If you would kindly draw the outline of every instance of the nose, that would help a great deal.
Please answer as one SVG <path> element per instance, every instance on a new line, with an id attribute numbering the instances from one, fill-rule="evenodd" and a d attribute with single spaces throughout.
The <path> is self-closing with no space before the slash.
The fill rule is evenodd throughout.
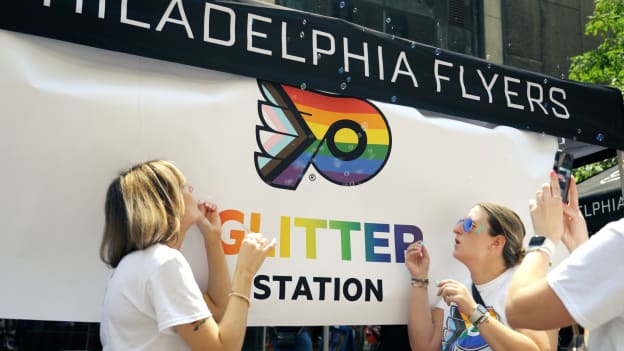
<path id="1" fill-rule="evenodd" d="M 459 220 L 453 228 L 453 233 L 459 235 L 464 233 L 463 228 L 463 222 Z"/>

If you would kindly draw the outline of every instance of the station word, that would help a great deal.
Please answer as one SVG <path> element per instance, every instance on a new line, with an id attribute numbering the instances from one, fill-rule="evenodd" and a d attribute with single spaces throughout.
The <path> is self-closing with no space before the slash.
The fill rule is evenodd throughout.
<path id="1" fill-rule="evenodd" d="M 346 300 L 351 302 L 360 300 L 369 301 L 383 301 L 383 284 L 381 279 L 364 279 L 363 281 L 355 278 L 323 277 L 308 277 L 302 276 L 296 277 L 285 275 L 257 275 L 254 280 L 254 285 L 253 298 L 260 300 L 264 300 L 273 297 L 279 300 L 338 301 Z"/>

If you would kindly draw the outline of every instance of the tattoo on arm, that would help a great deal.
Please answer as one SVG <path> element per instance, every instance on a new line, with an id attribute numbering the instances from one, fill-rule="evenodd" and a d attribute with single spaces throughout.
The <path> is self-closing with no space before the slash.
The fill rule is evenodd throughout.
<path id="1" fill-rule="evenodd" d="M 201 326 L 202 325 L 206 322 L 206 319 L 203 319 L 196 321 L 190 324 L 193 326 L 193 331 L 197 331 Z"/>

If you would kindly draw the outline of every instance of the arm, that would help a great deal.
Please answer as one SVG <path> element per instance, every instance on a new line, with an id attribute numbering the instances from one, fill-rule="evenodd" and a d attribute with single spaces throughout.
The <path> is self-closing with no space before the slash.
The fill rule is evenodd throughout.
<path id="1" fill-rule="evenodd" d="M 515 330 L 505 325 L 493 318 L 489 318 L 478 326 L 479 332 L 491 348 L 493 350 L 550 350 L 555 351 L 558 338 L 558 329 L 547 331 L 522 330 L 522 329 Z"/>
<path id="2" fill-rule="evenodd" d="M 561 301 L 546 281 L 546 274 L 550 260 L 549 254 L 540 250 L 528 252 L 512 279 L 506 303 L 506 313 L 509 323 L 514 327 L 538 329 L 542 330 L 570 325 L 575 322 Z M 547 237 L 556 244 L 560 241 L 564 233 L 564 220 L 563 211 L 558 181 L 556 175 L 551 171 L 550 183 L 546 183 L 536 194 L 536 199 L 531 201 L 529 206 L 535 232 Z M 579 229 L 578 222 L 573 226 L 567 226 L 566 230 L 570 236 L 581 237 L 572 233 Z M 570 187 L 575 190 L 571 195 L 571 204 L 577 204 L 578 202 L 575 184 Z M 575 249 L 574 245 L 569 247 L 571 250 Z"/>
<path id="3" fill-rule="evenodd" d="M 216 247 L 205 242 L 206 252 L 208 260 L 209 274 L 208 288 L 204 295 L 204 299 L 212 313 L 214 318 L 219 321 L 223 315 L 228 301 L 228 292 L 232 290 L 229 271 L 224 256 L 223 250 L 219 241 L 218 245 L 221 252 L 210 252 L 213 251 L 219 251 Z"/>
<path id="4" fill-rule="evenodd" d="M 428 299 L 428 290 L 426 284 L 418 283 L 410 287 L 408 306 L 408 332 L 410 343 L 412 350 L 441 350 L 443 311 L 438 308 L 431 310 Z M 412 277 L 415 278 L 426 279 L 428 272 L 430 259 L 427 251 L 420 241 L 409 246 L 406 253 L 406 266 Z"/>
<path id="5" fill-rule="evenodd" d="M 479 332 L 492 350 L 530 350 L 535 351 L 556 350 L 557 330 L 546 331 L 514 330 L 492 317 L 488 318 L 478 326 Z M 444 280 L 439 283 L 438 295 L 443 296 L 444 300 L 447 304 L 455 303 L 465 315 L 469 315 L 475 310 L 477 303 L 475 302 L 471 292 L 462 284 L 454 280 Z"/>
<path id="6" fill-rule="evenodd" d="M 444 314 L 443 310 L 439 308 L 435 308 L 431 309 L 429 305 L 427 288 L 417 287 L 415 286 L 410 288 L 408 308 L 408 333 L 411 349 L 415 351 L 428 350 L 440 350 L 441 346 Z"/>
<path id="7" fill-rule="evenodd" d="M 219 322 L 212 318 L 197 321 L 193 323 L 175 326 L 176 331 L 193 351 L 206 350 L 216 351 L 235 350 L 240 350 L 243 344 L 247 321 L 249 302 L 252 280 L 268 254 L 275 244 L 274 240 L 269 243 L 259 234 L 250 234 L 243 240 L 232 282 L 232 291 L 242 295 L 248 298 L 235 295 L 230 295 L 224 311 L 223 316 Z"/>
<path id="8" fill-rule="evenodd" d="M 229 271 L 221 241 L 221 223 L 216 205 L 205 202 L 201 202 L 198 207 L 203 216 L 199 220 L 197 225 L 204 238 L 204 243 L 208 266 L 209 277 L 207 290 L 204 294 L 204 298 L 216 321 L 219 321 L 223 315 L 228 302 L 228 294 L 232 289 L 232 285 Z"/>
<path id="9" fill-rule="evenodd" d="M 546 280 L 546 271 L 549 266 L 550 258 L 545 252 L 537 250 L 528 253 L 516 272 L 512 281 L 506 304 L 506 315 L 511 326 L 519 328 L 530 328 L 540 330 L 569 326 L 575 322 L 559 298 L 551 288 Z"/>

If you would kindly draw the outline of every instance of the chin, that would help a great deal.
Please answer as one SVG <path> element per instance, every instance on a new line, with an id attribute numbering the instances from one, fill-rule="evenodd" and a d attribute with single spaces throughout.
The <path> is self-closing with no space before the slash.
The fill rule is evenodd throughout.
<path id="1" fill-rule="evenodd" d="M 464 263 L 463 256 L 462 254 L 461 256 L 461 252 L 460 254 L 456 248 L 453 252 L 452 256 L 459 261 L 463 263 Z"/>

